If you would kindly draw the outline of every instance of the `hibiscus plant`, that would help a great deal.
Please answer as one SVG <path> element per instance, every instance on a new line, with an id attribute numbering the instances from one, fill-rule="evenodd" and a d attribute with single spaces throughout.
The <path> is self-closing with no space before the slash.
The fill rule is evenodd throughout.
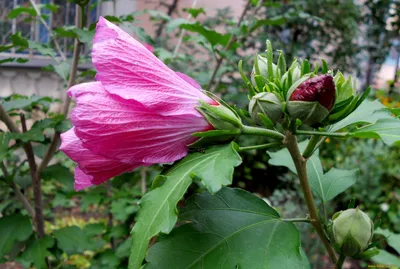
<path id="1" fill-rule="evenodd" d="M 251 73 L 246 75 L 247 67 L 239 62 L 238 69 L 248 93 L 248 111 L 228 104 L 212 92 L 206 91 L 193 79 L 182 73 L 172 71 L 147 48 L 117 26 L 101 17 L 97 25 L 93 42 L 92 61 L 97 73 L 94 81 L 75 85 L 73 77 L 67 94 L 76 102 L 70 116 L 73 127 L 66 131 L 62 127 L 62 119 L 58 122 L 55 137 L 59 136 L 61 140 L 60 150 L 76 163 L 74 188 L 78 191 L 101 184 L 114 177 L 138 168 L 159 164 L 164 168 L 153 180 L 151 189 L 140 199 L 138 213 L 131 229 L 129 269 L 159 269 L 208 268 L 237 269 L 280 268 L 310 268 L 310 263 L 302 247 L 296 223 L 303 222 L 313 227 L 336 268 L 342 268 L 345 258 L 368 259 L 380 252 L 373 242 L 374 222 L 357 207 L 344 208 L 329 219 L 326 204 L 357 182 L 358 170 L 332 169 L 324 173 L 319 156 L 319 147 L 328 138 L 346 139 L 351 137 L 381 139 L 389 146 L 400 144 L 400 122 L 397 110 L 390 110 L 379 102 L 366 99 L 371 89 L 357 93 L 355 79 L 329 69 L 324 60 L 312 67 L 307 60 L 293 60 L 288 66 L 283 51 L 273 50 L 270 42 L 266 41 L 266 50 L 255 55 Z M 252 150 L 268 153 L 270 165 L 286 167 L 297 175 L 308 212 L 299 212 L 296 218 L 286 219 L 261 198 L 240 188 L 231 188 L 234 169 L 242 163 L 241 153 Z M 25 151 L 33 156 L 30 144 L 23 140 L 26 129 L 25 118 L 21 115 L 22 133 L 0 105 L 0 118 L 13 133 L 12 137 L 0 136 L 4 140 L 14 139 L 23 143 Z M 47 251 L 46 244 L 53 246 L 50 239 L 44 235 L 41 211 L 30 209 L 41 241 L 37 249 Z M 238 137 L 257 136 L 265 143 L 245 146 L 239 144 Z M 42 167 L 31 164 L 32 179 L 38 178 Z M 185 195 L 191 185 L 196 185 L 199 192 L 189 197 Z M 40 189 L 35 189 L 35 195 L 40 195 Z M 56 148 L 58 140 L 51 144 Z"/>

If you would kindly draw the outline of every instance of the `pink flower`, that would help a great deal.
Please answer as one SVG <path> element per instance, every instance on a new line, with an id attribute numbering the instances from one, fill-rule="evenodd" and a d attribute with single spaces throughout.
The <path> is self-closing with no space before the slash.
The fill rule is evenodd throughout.
<path id="1" fill-rule="evenodd" d="M 145 43 L 144 46 L 145 48 L 149 50 L 149 51 L 153 53 L 154 51 L 153 46 L 152 46 L 149 44 Z"/>
<path id="2" fill-rule="evenodd" d="M 141 44 L 119 28 L 101 17 L 97 25 L 93 48 L 92 59 L 94 65 L 97 70 L 96 82 L 85 83 L 74 86 L 68 92 L 70 96 L 75 98 L 77 105 L 71 113 L 71 121 L 75 127 L 61 135 L 62 141 L 61 150 L 78 164 L 75 173 L 75 189 L 79 190 L 94 185 L 100 184 L 114 176 L 134 169 L 139 166 L 173 162 L 187 155 L 188 151 L 187 146 L 197 140 L 192 133 L 208 131 L 214 129 L 203 116 L 196 110 L 200 99 L 212 105 L 219 105 L 201 91 L 197 82 L 182 73 L 175 73 L 166 66 Z"/>

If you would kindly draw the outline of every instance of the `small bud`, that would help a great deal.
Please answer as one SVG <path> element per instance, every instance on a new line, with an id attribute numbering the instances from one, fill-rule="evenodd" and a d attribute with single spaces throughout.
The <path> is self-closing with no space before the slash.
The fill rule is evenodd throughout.
<path id="1" fill-rule="evenodd" d="M 196 108 L 216 130 L 239 130 L 243 127 L 240 117 L 229 108 L 221 104 L 217 105 L 211 105 L 205 102 L 200 100 L 200 105 Z"/>
<path id="2" fill-rule="evenodd" d="M 265 57 L 261 55 L 257 55 L 257 67 L 256 64 L 254 65 L 253 70 L 251 74 L 251 81 L 254 86 L 256 85 L 255 79 L 254 77 L 256 74 L 256 69 L 258 66 L 259 74 L 260 75 L 268 79 L 269 79 L 268 70 L 268 59 Z M 273 62 L 272 64 L 272 68 L 274 75 L 276 72 L 277 67 Z"/>
<path id="3" fill-rule="evenodd" d="M 332 75 L 323 75 L 312 77 L 306 75 L 292 85 L 288 92 L 288 100 L 287 107 L 289 115 L 293 118 L 297 118 L 301 120 L 303 124 L 312 125 L 320 122 L 328 116 L 334 105 L 336 96 L 336 90 Z"/>
<path id="4" fill-rule="evenodd" d="M 334 215 L 331 229 L 333 240 L 341 254 L 352 257 L 361 254 L 369 245 L 372 239 L 373 235 L 374 226 L 372 221 L 367 214 L 357 208 L 355 209 L 349 209 L 338 213 Z"/>
<path id="5" fill-rule="evenodd" d="M 283 117 L 282 105 L 281 101 L 277 98 L 275 94 L 268 92 L 262 92 L 252 97 L 249 106 L 249 112 L 253 121 L 260 125 L 263 125 L 259 117 L 259 113 L 261 113 L 268 117 L 273 123 L 280 122 Z"/>

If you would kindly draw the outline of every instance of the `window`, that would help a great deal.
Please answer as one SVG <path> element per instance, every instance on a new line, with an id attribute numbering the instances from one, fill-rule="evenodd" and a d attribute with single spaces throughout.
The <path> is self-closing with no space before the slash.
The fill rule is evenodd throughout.
<path id="1" fill-rule="evenodd" d="M 15 19 L 9 19 L 8 14 L 12 11 L 14 7 L 20 6 L 29 8 L 31 5 L 29 0 L 0 0 L 0 45 L 4 45 L 10 42 L 10 36 L 20 31 L 24 37 L 30 40 L 46 44 L 49 44 L 51 41 L 49 33 L 45 26 L 38 20 L 29 20 L 30 15 L 25 13 L 21 14 Z M 57 12 L 52 13 L 49 9 L 43 8 L 41 9 L 41 13 L 51 29 L 53 29 L 67 25 L 73 25 L 75 22 L 75 5 L 67 0 L 34 0 L 37 5 L 51 4 L 59 6 Z M 86 27 L 95 22 L 96 22 L 100 13 L 101 0 L 91 0 L 89 6 L 86 10 Z M 72 53 L 73 40 L 70 38 L 58 38 L 58 41 L 64 53 L 68 55 Z M 41 56 L 28 50 L 28 51 L 17 52 L 14 48 L 13 50 L 8 52 L 14 54 L 28 54 L 31 56 Z"/>

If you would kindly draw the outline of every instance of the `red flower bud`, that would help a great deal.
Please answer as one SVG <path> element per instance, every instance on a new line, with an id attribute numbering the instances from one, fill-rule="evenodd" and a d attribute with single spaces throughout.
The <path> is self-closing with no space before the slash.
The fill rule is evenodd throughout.
<path id="1" fill-rule="evenodd" d="M 332 75 L 319 75 L 321 76 L 314 77 L 307 80 L 298 86 L 296 90 L 294 90 L 289 99 L 291 101 L 307 101 L 311 102 L 313 101 L 317 101 L 329 111 L 332 109 L 335 102 L 336 91 L 335 86 Z"/>
<path id="2" fill-rule="evenodd" d="M 312 78 L 306 77 L 301 78 L 297 83 L 293 84 L 291 88 L 288 92 L 287 107 L 289 115 L 293 118 L 298 118 L 305 124 L 312 125 L 320 122 L 327 117 L 329 113 L 332 109 L 335 103 L 336 95 L 336 90 L 332 75 L 320 75 Z"/>

